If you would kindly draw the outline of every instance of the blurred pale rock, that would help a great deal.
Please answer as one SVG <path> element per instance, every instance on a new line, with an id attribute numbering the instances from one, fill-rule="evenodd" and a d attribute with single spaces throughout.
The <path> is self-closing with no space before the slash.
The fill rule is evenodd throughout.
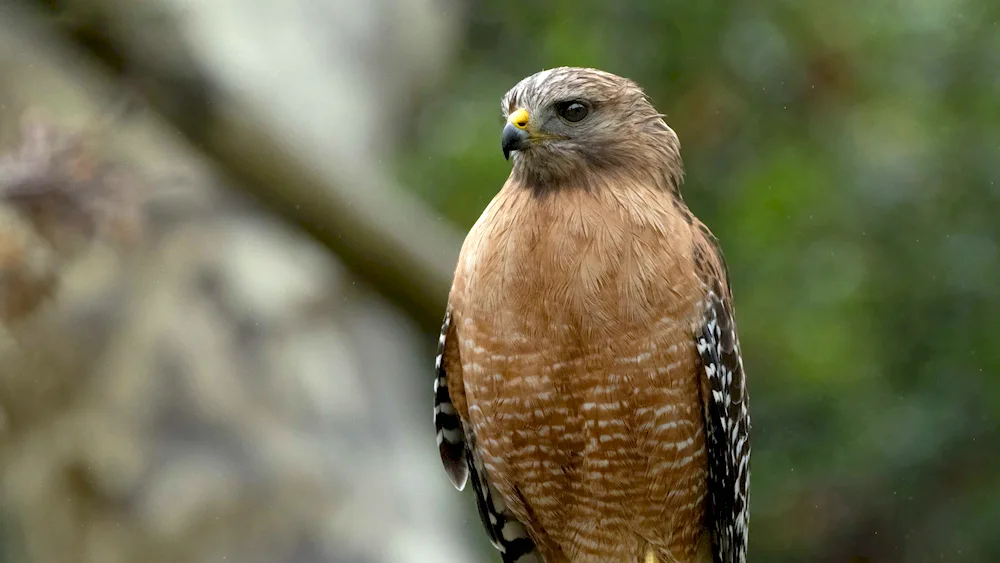
<path id="1" fill-rule="evenodd" d="M 154 121 L 138 119 L 114 128 L 108 152 L 130 164 L 128 188 L 110 203 L 127 203 L 131 214 L 111 215 L 69 255 L 64 255 L 22 208 L 9 201 L 0 206 L 0 293 L 8 295 L 19 286 L 42 290 L 23 314 L 5 317 L 0 336 L 0 509 L 6 517 L 2 531 L 12 561 L 49 562 L 372 562 L 454 563 L 474 560 L 450 487 L 440 473 L 430 423 L 427 349 L 405 317 L 359 284 L 335 259 L 227 191 Z M 397 125 L 391 111 L 444 66 L 449 22 L 434 1 L 386 3 L 257 2 L 176 3 L 204 56 L 238 89 L 251 90 L 279 126 L 334 164 L 354 161 L 379 174 Z"/>

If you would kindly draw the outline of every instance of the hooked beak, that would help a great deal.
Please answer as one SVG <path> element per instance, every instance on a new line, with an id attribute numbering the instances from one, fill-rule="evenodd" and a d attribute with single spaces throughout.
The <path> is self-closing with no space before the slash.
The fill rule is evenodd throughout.
<path id="1" fill-rule="evenodd" d="M 510 114 L 502 134 L 502 150 L 506 161 L 509 160 L 511 151 L 522 150 L 528 147 L 530 142 L 531 136 L 527 129 L 529 121 L 529 114 L 525 109 L 521 108 Z"/>
<path id="2" fill-rule="evenodd" d="M 509 160 L 510 154 L 513 151 L 526 149 L 529 143 L 530 137 L 528 132 L 522 129 L 517 128 L 513 124 L 509 123 L 504 126 L 502 137 L 502 149 L 505 160 Z"/>

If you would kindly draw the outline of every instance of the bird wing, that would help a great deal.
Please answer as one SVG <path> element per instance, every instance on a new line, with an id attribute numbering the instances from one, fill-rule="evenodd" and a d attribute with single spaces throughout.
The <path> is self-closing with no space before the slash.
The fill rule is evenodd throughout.
<path id="1" fill-rule="evenodd" d="M 450 308 L 445 314 L 439 339 L 435 361 L 436 376 L 434 386 L 435 397 L 434 418 L 437 442 L 441 459 L 451 482 L 459 491 L 463 490 L 468 477 L 467 448 L 464 425 L 454 403 L 449 389 L 448 376 L 450 372 L 458 376 L 455 380 L 460 381 L 461 369 L 460 363 L 451 360 L 457 353 L 456 340 L 451 322 L 452 317 Z"/>
<path id="2" fill-rule="evenodd" d="M 534 544 L 523 525 L 510 511 L 494 487 L 490 484 L 481 458 L 476 448 L 475 435 L 471 428 L 461 417 L 458 407 L 453 401 L 449 386 L 449 377 L 464 406 L 464 389 L 460 388 L 462 382 L 456 328 L 452 323 L 452 313 L 449 308 L 443 321 L 435 363 L 436 368 L 434 417 L 440 456 L 452 484 L 461 492 L 470 476 L 481 520 L 493 545 L 501 552 L 504 563 L 525 563 L 540 561 Z"/>
<path id="3" fill-rule="evenodd" d="M 746 559 L 749 514 L 750 446 L 749 440 L 750 424 L 748 391 L 737 333 L 726 265 L 716 239 L 702 226 L 705 238 L 696 245 L 696 262 L 700 264 L 702 277 L 708 288 L 700 329 L 695 334 L 697 348 L 705 378 L 702 386 L 708 457 L 708 519 L 712 537 L 713 563 L 744 563 Z"/>

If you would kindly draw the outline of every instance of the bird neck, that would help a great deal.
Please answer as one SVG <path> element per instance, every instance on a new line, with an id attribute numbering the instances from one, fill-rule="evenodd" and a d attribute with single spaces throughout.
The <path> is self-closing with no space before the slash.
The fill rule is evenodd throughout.
<path id="1" fill-rule="evenodd" d="M 630 189 L 641 185 L 644 190 L 649 188 L 669 194 L 682 202 L 680 187 L 683 181 L 683 170 L 678 157 L 661 160 L 654 163 L 619 160 L 615 162 L 581 161 L 570 164 L 540 163 L 529 159 L 529 155 L 523 155 L 515 160 L 509 179 L 511 183 L 530 192 L 536 197 L 544 197 L 569 190 L 580 190 L 585 191 Z"/>
<path id="2" fill-rule="evenodd" d="M 538 196 L 569 190 L 580 189 L 587 191 L 599 189 L 614 189 L 621 184 L 637 184 L 665 191 L 680 199 L 680 187 L 683 180 L 683 164 L 676 134 L 661 120 L 656 120 L 632 137 L 617 140 L 613 145 L 593 146 L 586 150 L 561 150 L 555 147 L 537 147 L 515 154 L 510 179 Z"/>

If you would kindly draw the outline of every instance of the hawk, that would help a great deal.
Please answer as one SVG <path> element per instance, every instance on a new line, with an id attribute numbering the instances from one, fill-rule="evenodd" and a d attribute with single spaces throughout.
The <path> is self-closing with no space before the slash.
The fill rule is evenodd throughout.
<path id="1" fill-rule="evenodd" d="M 460 253 L 441 332 L 436 367 L 434 414 L 440 455 L 450 479 L 459 491 L 470 480 L 486 532 L 506 563 L 592 563 L 745 562 L 750 470 L 748 394 L 737 334 L 728 271 L 716 237 L 689 211 L 680 194 L 683 172 L 677 137 L 635 82 L 597 69 L 560 67 L 521 79 L 502 99 L 504 157 L 514 160 L 509 178 L 469 232 Z"/>

